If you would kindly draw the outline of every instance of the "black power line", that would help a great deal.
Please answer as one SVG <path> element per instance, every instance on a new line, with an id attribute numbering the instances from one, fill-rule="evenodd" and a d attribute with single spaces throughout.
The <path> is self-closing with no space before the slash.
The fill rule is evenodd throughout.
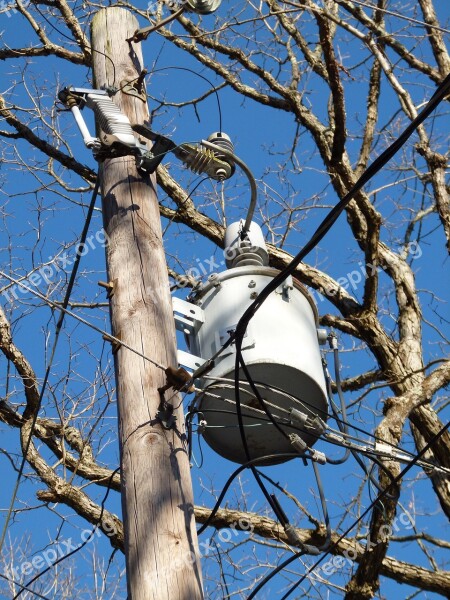
<path id="1" fill-rule="evenodd" d="M 97 175 L 95 186 L 93 191 L 84 226 L 82 231 L 73 266 L 64 298 L 61 307 L 62 311 L 56 324 L 54 341 L 38 400 L 34 412 L 31 424 L 29 436 L 26 443 L 18 473 L 9 508 L 5 520 L 0 541 L 0 552 L 1 552 L 5 539 L 8 526 L 12 513 L 26 461 L 26 457 L 30 447 L 41 404 L 48 381 L 56 350 L 61 330 L 64 322 L 65 314 L 75 282 L 81 258 L 92 216 L 100 184 L 100 177 Z"/>
<path id="2" fill-rule="evenodd" d="M 250 461 L 250 456 L 243 424 L 240 396 L 240 386 L 239 367 L 241 367 L 260 405 L 264 410 L 269 418 L 285 437 L 289 437 L 276 422 L 262 397 L 256 387 L 246 366 L 242 353 L 242 344 L 249 322 L 271 293 L 275 291 L 286 278 L 294 273 L 295 269 L 326 235 L 350 202 L 363 187 L 400 149 L 419 126 L 434 110 L 450 91 L 450 73 L 442 82 L 421 112 L 411 122 L 402 133 L 363 173 L 351 189 L 328 214 L 320 224 L 309 240 L 300 251 L 282 271 L 270 281 L 244 313 L 237 325 L 235 331 L 220 350 L 222 351 L 234 342 L 236 349 L 235 374 L 235 390 L 236 408 L 240 433 L 246 456 Z M 274 503 L 259 476 L 255 467 L 250 467 L 258 484 L 272 507 Z M 395 478 L 378 496 L 368 509 L 365 514 L 383 497 L 388 495 L 389 490 L 395 485 Z M 417 456 L 408 466 L 404 472 L 413 466 L 418 459 Z M 265 579 L 257 588 L 259 590 L 266 583 Z M 299 557 L 294 554 L 290 561 L 294 560 Z M 252 592 L 248 600 L 255 596 Z M 321 560 L 329 553 L 328 549 Z M 282 600 L 290 595 L 290 591 Z"/>
<path id="3" fill-rule="evenodd" d="M 450 420 L 415 456 L 408 464 L 374 500 L 353 523 L 327 550 L 288 591 L 281 600 L 286 600 L 289 596 L 307 577 L 330 553 L 333 549 L 337 547 L 341 540 L 345 538 L 355 526 L 359 524 L 368 513 L 390 492 L 391 488 L 394 488 L 425 453 L 432 448 L 435 443 L 450 427 Z M 267 576 L 248 597 L 247 600 L 252 600 L 257 592 L 273 578 L 277 573 L 295 560 L 299 556 L 293 555 L 286 560 L 282 565 Z"/>

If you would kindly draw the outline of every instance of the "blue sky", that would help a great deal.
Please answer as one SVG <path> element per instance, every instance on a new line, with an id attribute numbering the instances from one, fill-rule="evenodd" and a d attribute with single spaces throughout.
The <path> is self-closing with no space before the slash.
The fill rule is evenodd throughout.
<path id="1" fill-rule="evenodd" d="M 310 212 L 298 231 L 287 238 L 286 249 L 295 254 L 337 199 L 320 167 L 320 163 L 306 133 L 302 133 L 298 156 L 301 168 L 282 186 L 277 176 L 279 153 L 291 147 L 296 128 L 292 115 L 259 106 L 226 88 L 219 93 L 223 116 L 223 130 L 232 138 L 236 152 L 252 169 L 262 188 L 266 184 L 282 195 L 291 193 L 293 203 L 319 194 L 322 207 Z M 15 165 L 1 164 L 0 176 L 9 178 L 3 187 L 2 214 L 11 236 L 13 270 L 27 272 L 42 260 L 47 260 L 65 244 L 72 244 L 66 251 L 74 255 L 73 244 L 82 229 L 86 209 L 69 201 L 88 203 L 90 194 L 69 193 L 56 210 L 59 196 L 36 181 L 15 173 Z M 103 352 L 103 369 L 111 371 L 111 356 L 98 334 L 67 318 L 64 335 L 56 357 L 56 365 L 61 373 L 71 357 L 73 376 L 69 383 L 52 378 L 53 394 L 63 400 L 76 393 L 87 394 L 87 381 L 92 380 L 98 356 Z M 171 135 L 176 142 L 200 140 L 219 128 L 216 98 L 212 96 L 198 106 L 199 122 L 192 107 L 177 109 L 169 108 L 154 119 L 154 129 Z M 310 261 L 334 277 L 344 277 L 356 269 L 363 258 L 351 236 L 345 217 L 341 216 L 335 227 L 310 257 Z M 43 375 L 54 328 L 54 315 L 44 306 L 28 313 L 13 326 L 17 345 L 24 348 L 37 373 Z M 448 278 L 442 275 L 448 264 L 443 257 L 443 235 L 433 231 L 439 222 L 433 215 L 425 224 L 428 235 L 420 242 L 421 255 L 414 262 L 418 288 L 434 291 L 442 299 L 448 288 Z M 46 72 L 34 82 L 44 90 L 42 101 L 48 107 L 56 100 L 58 86 L 71 84 L 85 87 L 90 77 L 88 70 L 51 58 L 38 58 L 30 61 L 26 79 L 31 85 L 33 73 Z M 335 525 L 357 491 L 362 475 L 354 464 L 335 467 L 328 465 L 321 468 L 329 509 Z M 429 518 L 438 511 L 435 497 L 423 475 L 417 481 L 415 470 L 405 482 L 401 500 L 407 509 L 415 511 L 417 528 L 443 538 L 440 519 Z M 192 470 L 196 503 L 212 506 L 214 498 L 206 489 L 213 487 L 216 494 L 236 466 L 216 455 L 202 441 L 203 465 Z M 312 468 L 296 461 L 263 470 L 286 487 L 317 516 L 321 518 Z M 148 80 L 148 92 L 153 96 L 179 102 L 198 96 L 207 89 L 207 83 L 192 74 L 169 70 L 155 73 Z M 62 519 L 45 509 L 20 514 L 9 530 L 12 541 L 29 535 L 36 554 L 55 536 Z M 180 257 L 189 267 L 208 258 L 217 250 L 209 243 L 173 223 L 166 232 L 165 243 L 170 255 Z M 80 278 L 74 297 L 104 300 L 104 294 L 96 282 L 104 276 L 104 249 L 97 243 L 82 261 Z M 142 45 L 149 71 L 156 60 L 156 69 L 175 65 L 198 69 L 195 62 L 156 35 Z M 340 336 L 343 378 L 375 366 L 364 348 L 356 348 L 348 337 Z M 245 214 L 248 192 L 246 179 L 238 172 L 225 186 L 227 219 L 238 218 Z M 361 409 L 351 415 L 352 422 L 372 433 L 379 420 L 379 408 L 388 391 L 383 389 L 367 396 Z M 69 115 L 60 115 L 59 120 L 65 131 L 64 138 L 77 158 L 95 170 L 95 161 L 83 145 Z M 0 18 L 4 44 L 26 45 L 31 37 L 16 13 L 9 18 L 4 13 Z M 118 464 L 118 449 L 114 441 L 115 407 L 111 405 L 106 414 L 108 426 L 100 443 L 102 460 L 110 466 Z M 348 108 L 350 124 L 365 118 L 365 88 L 357 80 L 351 84 L 351 104 Z M 248 510 L 260 510 L 264 501 L 248 473 L 240 477 L 246 488 Z M 7 477 L 0 489 L 0 505 L 7 506 L 13 487 L 14 475 L 6 459 L 0 456 Z M 395 197 L 388 188 L 377 193 L 376 204 L 386 218 L 392 215 Z M 436 331 L 424 326 L 427 360 L 440 355 Z M 427 565 L 411 544 L 402 544 L 395 554 L 401 559 Z M 85 526 L 78 518 L 71 518 L 60 532 L 61 538 L 77 537 Z M 386 122 L 399 107 L 384 85 L 386 95 L 379 121 Z M 386 241 L 400 247 L 405 223 L 398 214 L 397 229 L 385 233 Z M 327 100 L 316 86 L 308 99 L 320 115 L 324 114 Z M 196 184 L 196 177 L 177 168 L 175 158 L 170 157 L 174 172 L 190 190 Z M 18 67 L 11 61 L 0 65 L 5 82 L 19 77 Z M 108 314 L 83 311 L 85 317 L 108 330 Z M 18 443 L 17 431 L 0 430 L 0 447 Z M 25 479 L 19 493 L 35 503 L 36 483 Z M 369 184 L 370 189 L 380 188 L 392 179 L 388 167 Z M 425 101 L 432 94 L 432 86 L 417 86 L 413 89 L 416 102 Z M 405 589 L 389 583 L 384 591 L 386 597 L 406 597 Z M 120 500 L 117 493 L 110 493 L 107 507 L 120 515 Z M 195 193 L 195 201 L 202 205 L 205 191 L 211 192 L 211 182 L 205 182 Z M 35 157 L 39 154 L 21 142 L 16 146 L 23 157 Z M 43 405 L 43 415 L 56 415 L 54 402 L 50 397 Z M 1 252 L 7 257 L 9 241 L 4 228 L 0 235 Z M 227 500 L 232 505 L 242 494 L 238 484 L 228 493 Z M 96 210 L 91 228 L 93 235 L 101 229 L 101 214 Z M 19 84 L 15 101 L 24 107 L 30 105 Z M 283 506 L 295 523 L 298 517 L 295 508 L 283 499 Z M 76 573 L 90 577 L 90 564 L 79 562 Z M 99 538 L 97 542 L 101 553 L 108 559 L 109 542 Z M 217 206 L 208 201 L 205 212 L 217 219 Z M 332 580 L 338 585 L 345 585 L 347 576 L 337 573 Z M 123 569 L 122 556 L 116 555 L 112 569 Z M 278 590 L 283 582 L 281 576 L 271 583 L 270 590 Z M 331 310 L 328 301 L 318 302 L 321 313 Z M 236 551 L 236 558 L 249 552 L 245 545 Z M 194 456 L 200 462 L 199 444 L 195 440 Z M 44 220 L 43 237 L 37 237 L 38 226 Z M 94 500 L 102 501 L 103 489 L 94 493 Z M 363 289 L 359 284 L 354 295 L 360 300 Z M 409 436 L 405 436 L 405 447 L 413 451 Z M 349 404 L 359 394 L 346 394 Z M 209 561 L 210 572 L 216 575 L 216 567 Z M 369 491 L 366 485 L 364 500 L 369 502 Z M 437 2 L 438 8 L 445 12 L 444 2 Z M 328 451 L 328 447 L 321 443 L 316 448 Z M 71 514 L 69 509 L 61 508 L 63 515 Z M 387 285 L 387 278 L 381 276 L 382 285 Z M 36 211 L 36 203 L 42 204 L 42 210 Z M 264 225 L 260 213 L 255 219 Z M 20 312 L 13 310 L 13 322 Z M 42 522 L 36 523 L 36 515 L 41 515 Z M 73 176 L 73 185 L 81 183 Z M 6 201 L 7 192 L 14 196 Z M 421 597 L 434 598 L 433 593 Z"/>

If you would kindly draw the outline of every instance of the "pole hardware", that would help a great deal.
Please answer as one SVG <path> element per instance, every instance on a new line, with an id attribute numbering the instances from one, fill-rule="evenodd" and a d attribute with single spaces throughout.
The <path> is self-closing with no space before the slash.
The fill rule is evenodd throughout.
<path id="1" fill-rule="evenodd" d="M 147 147 L 135 137 L 128 118 L 112 100 L 107 91 L 103 89 L 95 89 L 67 87 L 58 92 L 58 99 L 71 110 L 87 148 L 92 149 L 95 160 L 102 161 L 108 158 L 114 158 L 131 155 L 135 157 L 137 168 L 145 174 L 149 173 L 149 161 L 154 157 Z M 86 106 L 93 110 L 101 133 L 98 138 L 91 135 L 87 126 L 80 112 Z M 144 70 L 134 84 L 138 84 L 137 90 L 128 79 L 125 84 L 128 88 L 128 93 L 134 95 L 138 94 L 138 89 L 143 86 Z"/>
<path id="2" fill-rule="evenodd" d="M 234 162 L 223 153 L 218 150 L 214 151 L 206 147 L 203 141 L 197 146 L 188 143 L 176 144 L 170 139 L 162 135 L 151 131 L 149 122 L 144 122 L 144 124 L 132 124 L 133 131 L 153 142 L 152 153 L 154 157 L 149 163 L 149 172 L 152 173 L 162 161 L 167 153 L 171 152 L 191 170 L 197 174 L 205 174 L 211 178 L 219 181 L 223 181 L 231 177 L 235 170 Z M 221 132 L 220 136 L 225 150 L 232 146 L 227 135 Z M 218 139 L 219 134 L 213 133 L 214 140 Z"/>
<path id="3" fill-rule="evenodd" d="M 170 22 L 185 11 L 189 11 L 204 15 L 208 15 L 217 10 L 221 3 L 221 0 L 181 0 L 180 3 L 181 7 L 176 10 L 176 2 L 168 6 L 174 11 L 169 17 L 158 23 L 136 30 L 133 35 L 125 40 L 129 43 L 133 42 L 137 43 L 147 39 L 148 35 Z"/>
<path id="4" fill-rule="evenodd" d="M 143 69 L 140 74 L 138 78 L 130 78 L 122 80 L 120 84 L 120 88 L 121 92 L 127 95 L 133 96 L 138 98 L 144 102 L 148 101 L 147 100 L 147 96 L 145 91 L 144 84 L 145 77 L 148 73 L 147 69 Z"/>
<path id="5" fill-rule="evenodd" d="M 101 337 L 106 341 L 110 342 L 112 347 L 112 351 L 113 355 L 116 354 L 121 347 L 122 345 L 120 341 L 122 339 L 121 332 L 118 333 L 118 334 L 113 337 L 110 336 L 106 334 L 105 334 Z"/>
<path id="6" fill-rule="evenodd" d="M 156 417 L 163 427 L 168 430 L 175 428 L 177 418 L 173 413 L 175 407 L 164 399 L 164 394 L 167 390 L 172 389 L 176 392 L 184 390 L 184 391 L 193 392 L 195 388 L 192 383 L 192 375 L 182 367 L 176 368 L 170 366 L 165 369 L 166 379 L 166 384 L 158 389 L 158 392 L 160 396 L 160 403 Z M 186 390 L 183 389 L 188 386 Z"/>
<path id="7" fill-rule="evenodd" d="M 170 366 L 165 369 L 166 379 L 166 384 L 162 387 L 158 388 L 158 393 L 162 396 L 167 390 L 172 388 L 175 391 L 181 391 L 192 379 L 192 374 L 187 371 L 182 367 L 176 368 Z M 192 392 L 194 391 L 194 387 L 192 384 L 184 391 Z"/>
<path id="8" fill-rule="evenodd" d="M 107 298 L 110 299 L 114 294 L 114 290 L 115 286 L 117 283 L 117 279 L 113 279 L 115 280 L 107 282 L 102 281 L 98 281 L 98 285 L 101 287 L 105 288 L 107 291 Z"/>
<path id="9" fill-rule="evenodd" d="M 152 132 L 147 122 L 132 125 L 127 117 L 112 100 L 106 90 L 66 87 L 58 93 L 59 100 L 71 110 L 87 148 L 91 149 L 96 160 L 101 161 L 105 159 L 131 155 L 135 157 L 137 169 L 143 174 L 152 174 L 168 152 L 172 153 L 196 174 L 205 174 L 209 177 L 218 181 L 224 181 L 233 175 L 235 168 L 233 160 L 219 149 L 213 150 L 205 145 L 209 142 L 203 140 L 199 147 L 188 143 L 178 145 L 165 136 Z M 146 96 L 143 85 L 146 72 L 145 68 L 135 82 L 128 79 L 121 80 L 124 87 L 120 91 L 146 101 Z M 91 135 L 80 111 L 85 105 L 93 110 L 100 128 L 100 136 L 97 138 Z M 221 148 L 227 151 L 232 145 L 227 135 L 219 132 L 212 134 L 215 141 L 220 140 Z M 136 138 L 133 132 L 153 142 L 151 151 Z"/>
<path id="10" fill-rule="evenodd" d="M 164 429 L 169 430 L 175 428 L 176 424 L 177 418 L 173 413 L 174 408 L 172 404 L 168 403 L 163 399 L 162 399 L 156 418 L 164 428 Z"/>

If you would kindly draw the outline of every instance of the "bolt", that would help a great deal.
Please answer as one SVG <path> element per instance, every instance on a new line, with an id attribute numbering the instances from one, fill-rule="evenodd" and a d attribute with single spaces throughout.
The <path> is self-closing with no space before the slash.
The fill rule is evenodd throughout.
<path id="1" fill-rule="evenodd" d="M 258 297 L 258 293 L 256 292 L 252 292 L 250 295 L 250 299 L 254 300 L 255 299 Z"/>
<path id="2" fill-rule="evenodd" d="M 253 280 L 251 280 L 248 285 L 249 288 L 254 288 L 256 286 L 256 282 Z"/>

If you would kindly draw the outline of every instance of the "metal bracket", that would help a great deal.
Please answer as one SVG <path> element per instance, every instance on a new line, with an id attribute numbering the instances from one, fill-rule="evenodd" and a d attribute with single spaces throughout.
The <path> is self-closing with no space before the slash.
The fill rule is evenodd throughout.
<path id="1" fill-rule="evenodd" d="M 179 364 L 185 367 L 194 371 L 198 369 L 207 362 L 206 360 L 193 354 L 177 349 L 177 359 Z"/>
<path id="2" fill-rule="evenodd" d="M 120 331 L 114 338 L 106 334 L 102 336 L 103 339 L 110 342 L 112 347 L 112 351 L 113 355 L 116 354 L 121 347 L 122 345 L 120 341 L 122 337 Z"/>
<path id="3" fill-rule="evenodd" d="M 328 337 L 328 332 L 326 329 L 322 328 L 317 328 L 317 333 L 319 345 L 323 345 L 326 344 Z"/>
<path id="4" fill-rule="evenodd" d="M 176 297 L 172 297 L 173 308 L 175 325 L 177 330 L 192 338 L 197 332 L 205 321 L 203 309 L 191 303 Z M 193 354 L 178 349 L 178 363 L 186 367 L 195 371 L 205 364 L 206 360 Z"/>
<path id="5" fill-rule="evenodd" d="M 235 332 L 238 323 L 236 323 L 219 331 L 215 333 L 215 337 L 216 351 L 220 350 L 222 347 L 228 340 L 231 334 Z M 243 350 L 255 347 L 255 342 L 254 338 L 250 336 L 247 329 L 244 335 L 242 343 L 242 350 Z M 222 353 L 222 357 L 224 357 L 235 352 L 235 344 L 234 342 Z"/>
<path id="6" fill-rule="evenodd" d="M 114 295 L 115 287 L 117 283 L 117 278 L 112 281 L 106 282 L 102 281 L 98 281 L 98 285 L 106 289 L 107 291 L 107 298 L 109 299 Z"/>
<path id="7" fill-rule="evenodd" d="M 145 68 L 144 68 L 138 78 L 126 79 L 122 80 L 120 84 L 120 89 L 124 94 L 136 97 L 145 102 L 147 101 L 147 98 L 143 83 L 144 83 L 144 79 L 148 72 Z"/>
<path id="8" fill-rule="evenodd" d="M 285 299 L 289 301 L 290 299 L 290 291 L 294 289 L 293 280 L 291 275 L 289 275 L 278 287 L 275 291 L 278 294 L 282 295 Z"/>
<path id="9" fill-rule="evenodd" d="M 190 336 L 197 332 L 201 326 L 205 321 L 204 312 L 200 307 L 174 296 L 172 299 L 175 323 L 176 329 Z"/>
<path id="10" fill-rule="evenodd" d="M 165 402 L 161 402 L 156 418 L 166 430 L 169 430 L 176 427 L 177 417 L 173 413 L 174 408 L 172 405 Z"/>

